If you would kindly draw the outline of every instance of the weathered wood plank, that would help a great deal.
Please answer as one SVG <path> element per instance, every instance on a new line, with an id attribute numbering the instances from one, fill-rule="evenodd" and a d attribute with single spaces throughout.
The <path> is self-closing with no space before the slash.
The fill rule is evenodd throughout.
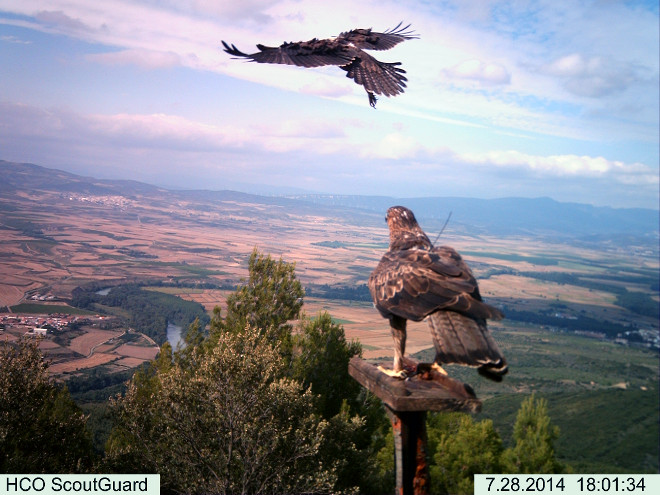
<path id="1" fill-rule="evenodd" d="M 404 380 L 390 376 L 384 373 L 376 366 L 358 357 L 353 357 L 349 363 L 349 372 L 352 377 L 382 400 L 392 411 L 450 411 L 479 412 L 481 404 L 470 387 L 411 359 L 406 357 L 407 364 L 411 364 L 419 372 L 413 376 Z"/>

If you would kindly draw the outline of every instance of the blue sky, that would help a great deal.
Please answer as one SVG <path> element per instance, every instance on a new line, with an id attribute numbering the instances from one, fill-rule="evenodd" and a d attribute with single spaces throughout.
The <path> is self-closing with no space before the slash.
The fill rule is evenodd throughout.
<path id="1" fill-rule="evenodd" d="M 397 196 L 538 197 L 608 206 L 658 208 L 659 176 L 659 21 L 657 1 L 467 0 L 446 1 L 266 0 L 139 0 L 0 0 L 0 159 L 33 163 L 101 178 L 128 178 L 173 188 L 237 189 L 252 192 L 296 191 Z M 365 91 L 335 67 L 312 69 L 251 63 L 232 59 L 220 49 L 222 39 L 251 54 L 257 42 L 269 45 L 328 36 L 359 27 L 383 31 L 401 22 L 410 23 L 421 38 L 405 42 L 388 51 L 372 52 L 380 61 L 401 62 L 409 77 L 406 93 L 393 98 L 380 98 L 376 110 L 369 107 Z"/>

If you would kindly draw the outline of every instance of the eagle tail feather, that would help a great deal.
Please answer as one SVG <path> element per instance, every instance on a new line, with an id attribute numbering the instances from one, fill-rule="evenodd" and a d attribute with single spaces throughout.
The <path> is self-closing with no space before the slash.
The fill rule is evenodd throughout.
<path id="1" fill-rule="evenodd" d="M 480 374 L 495 381 L 501 381 L 503 375 L 507 373 L 508 369 L 507 363 L 500 350 L 487 328 L 486 321 L 482 319 L 474 319 L 453 311 L 438 311 L 428 316 L 428 322 L 432 335 L 436 352 L 435 361 L 439 364 L 457 364 L 477 367 Z"/>

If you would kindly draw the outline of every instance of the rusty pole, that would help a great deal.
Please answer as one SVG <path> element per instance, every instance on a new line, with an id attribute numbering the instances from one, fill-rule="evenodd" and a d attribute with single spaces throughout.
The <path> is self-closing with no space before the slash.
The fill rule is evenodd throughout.
<path id="1" fill-rule="evenodd" d="M 399 412 L 386 407 L 393 428 L 395 453 L 396 495 L 427 495 L 429 491 L 429 477 L 427 457 L 426 411 Z"/>

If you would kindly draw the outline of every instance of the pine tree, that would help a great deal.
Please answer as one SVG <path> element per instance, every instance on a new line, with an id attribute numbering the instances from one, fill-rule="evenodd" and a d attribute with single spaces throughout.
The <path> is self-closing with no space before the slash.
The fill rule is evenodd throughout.
<path id="1" fill-rule="evenodd" d="M 304 290 L 295 275 L 295 264 L 286 263 L 282 259 L 275 261 L 268 255 L 260 254 L 255 247 L 249 259 L 249 276 L 239 288 L 227 298 L 227 314 L 223 321 L 220 317 L 220 312 L 216 310 L 211 326 L 212 331 L 241 331 L 248 325 L 258 330 L 273 342 L 284 343 L 290 336 L 292 326 L 289 322 L 297 318 L 303 303 Z"/>
<path id="2" fill-rule="evenodd" d="M 518 412 L 513 434 L 514 446 L 506 450 L 503 456 L 503 465 L 507 473 L 530 473 L 541 474 L 566 472 L 567 467 L 556 459 L 553 444 L 559 435 L 559 428 L 551 424 L 547 411 L 547 401 L 542 398 L 536 399 L 533 393 L 531 396 L 523 401 Z"/>
<path id="3" fill-rule="evenodd" d="M 329 313 L 323 311 L 313 320 L 306 317 L 301 318 L 299 329 L 294 338 L 293 346 L 295 350 L 292 362 L 291 376 L 295 379 L 302 382 L 305 387 L 311 386 L 312 390 L 318 397 L 318 409 L 327 420 L 339 413 L 342 405 L 345 401 L 355 409 L 355 404 L 361 388 L 357 381 L 353 380 L 348 373 L 348 363 L 352 357 L 361 355 L 362 349 L 358 341 L 347 342 L 343 327 L 333 322 Z"/>
<path id="4" fill-rule="evenodd" d="M 162 491 L 193 493 L 324 493 L 330 491 L 336 479 L 334 467 L 322 465 L 319 451 L 329 424 L 314 414 L 313 393 L 303 390 L 298 382 L 283 377 L 282 360 L 276 347 L 267 342 L 258 330 L 249 327 L 242 333 L 226 332 L 220 335 L 212 348 L 196 347 L 185 364 L 175 358 L 171 363 L 156 365 L 149 375 L 139 376 L 130 383 L 126 395 L 113 402 L 117 424 L 107 448 L 108 465 L 120 471 L 160 473 Z"/>
<path id="5" fill-rule="evenodd" d="M 465 494 L 472 494 L 474 490 L 474 473 L 501 473 L 501 457 L 503 450 L 502 440 L 494 428 L 491 420 L 474 421 L 469 415 L 461 413 L 442 413 L 432 416 L 428 423 L 428 431 L 430 447 L 434 451 L 433 458 L 434 463 L 430 469 L 431 480 L 434 493 Z"/>
<path id="6" fill-rule="evenodd" d="M 66 387 L 56 384 L 48 373 L 48 365 L 39 350 L 37 341 L 20 340 L 16 346 L 7 342 L 0 342 L 0 473 L 74 473 L 85 472 L 92 467 L 95 458 L 91 436 L 86 427 L 87 418 L 71 398 Z"/>

